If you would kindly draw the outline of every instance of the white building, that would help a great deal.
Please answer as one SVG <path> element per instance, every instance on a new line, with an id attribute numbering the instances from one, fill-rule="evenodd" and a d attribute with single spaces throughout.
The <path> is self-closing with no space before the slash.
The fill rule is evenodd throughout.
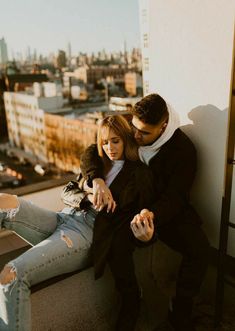
<path id="1" fill-rule="evenodd" d="M 61 99 L 63 102 L 62 96 L 40 97 L 23 93 L 5 92 L 4 95 L 4 99 L 7 121 L 9 135 L 9 139 L 11 144 L 25 150 L 27 152 L 38 156 L 43 161 L 47 162 L 47 156 L 45 140 L 44 111 L 52 112 L 61 108 L 62 104 Z"/>
<path id="2" fill-rule="evenodd" d="M 63 103 L 62 92 L 62 86 L 61 84 L 57 84 L 53 82 L 46 82 L 38 83 L 40 82 L 36 82 L 33 84 L 33 88 L 34 94 L 36 97 L 47 97 L 45 98 L 53 97 L 57 97 L 57 106 L 55 107 L 62 107 Z"/>
<path id="3" fill-rule="evenodd" d="M 112 111 L 127 111 L 131 109 L 135 104 L 137 102 L 142 98 L 138 97 L 133 97 L 128 98 L 118 97 L 110 97 L 109 104 L 109 109 Z"/>

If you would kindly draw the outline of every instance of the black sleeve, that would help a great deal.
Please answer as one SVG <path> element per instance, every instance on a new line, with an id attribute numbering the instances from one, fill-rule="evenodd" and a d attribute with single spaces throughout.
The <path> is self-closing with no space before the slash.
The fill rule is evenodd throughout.
<path id="1" fill-rule="evenodd" d="M 152 172 L 146 165 L 142 164 L 141 165 L 141 166 L 137 168 L 136 175 L 136 183 L 138 192 L 139 200 L 139 212 L 143 209 L 149 209 L 151 212 L 151 206 L 153 202 L 155 199 L 155 192 L 153 182 L 154 184 L 154 180 Z M 150 245 L 157 240 L 157 236 L 156 225 L 154 228 L 154 232 L 153 236 L 150 241 L 146 242 L 141 241 L 136 238 L 135 239 L 135 244 L 139 247 L 145 247 Z M 154 224 L 155 226 L 155 221 Z"/>
<path id="2" fill-rule="evenodd" d="M 164 188 L 158 197 L 152 205 L 150 209 L 154 212 L 155 216 L 155 221 L 158 226 L 166 224 L 170 222 L 176 218 L 174 217 L 180 217 L 185 209 L 189 205 L 190 191 L 195 177 L 196 169 L 196 151 L 193 145 L 188 145 L 183 148 L 176 153 L 172 158 L 169 158 L 169 164 L 172 164 L 171 171 L 168 175 L 168 179 L 166 184 Z"/>
<path id="3" fill-rule="evenodd" d="M 87 180 L 88 187 L 92 187 L 92 180 L 95 178 L 104 178 L 103 173 L 104 173 L 103 164 L 102 160 L 98 154 L 97 145 L 95 144 L 91 144 L 85 151 L 81 156 L 80 162 L 80 166 L 82 173 L 83 177 Z"/>
<path id="4" fill-rule="evenodd" d="M 150 209 L 151 206 L 154 201 L 155 196 L 154 185 L 154 181 L 152 171 L 145 165 L 141 163 L 140 163 L 139 167 L 136 168 L 135 175 L 136 190 L 138 193 L 138 200 L 139 208 L 140 212 L 143 208 Z"/>
<path id="5" fill-rule="evenodd" d="M 73 181 L 70 181 L 63 189 L 61 194 L 61 198 L 65 205 L 67 205 L 71 207 L 80 209 L 83 202 L 87 195 L 87 194 L 83 189 L 84 178 L 83 178 L 81 174 L 77 177 L 77 179 Z"/>

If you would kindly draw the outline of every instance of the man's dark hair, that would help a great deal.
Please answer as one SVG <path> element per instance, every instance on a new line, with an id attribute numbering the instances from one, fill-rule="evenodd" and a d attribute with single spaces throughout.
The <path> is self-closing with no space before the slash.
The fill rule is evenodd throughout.
<path id="1" fill-rule="evenodd" d="M 163 98 L 160 95 L 156 94 L 149 94 L 136 103 L 132 110 L 132 115 L 137 117 L 140 120 L 147 124 L 149 124 L 154 125 L 159 123 L 165 118 L 167 118 L 168 114 L 167 105 Z"/>

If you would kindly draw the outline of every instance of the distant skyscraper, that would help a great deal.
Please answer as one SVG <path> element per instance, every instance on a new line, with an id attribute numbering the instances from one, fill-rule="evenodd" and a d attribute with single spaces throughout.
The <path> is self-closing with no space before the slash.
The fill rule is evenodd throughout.
<path id="1" fill-rule="evenodd" d="M 124 40 L 123 49 L 124 57 L 124 61 L 127 66 L 128 63 L 128 58 L 127 45 L 126 40 Z"/>
<path id="2" fill-rule="evenodd" d="M 31 50 L 29 45 L 27 48 L 26 54 L 26 58 L 30 63 L 31 61 Z"/>
<path id="3" fill-rule="evenodd" d="M 72 43 L 68 42 L 67 49 L 67 58 L 70 65 L 71 57 L 72 57 L 71 44 Z"/>
<path id="4" fill-rule="evenodd" d="M 124 40 L 123 47 L 123 53 L 126 54 L 127 52 L 127 45 L 126 40 Z"/>
<path id="5" fill-rule="evenodd" d="M 1 64 L 5 64 L 8 60 L 7 44 L 6 43 L 3 37 L 1 40 L 0 38 L 0 62 Z"/>

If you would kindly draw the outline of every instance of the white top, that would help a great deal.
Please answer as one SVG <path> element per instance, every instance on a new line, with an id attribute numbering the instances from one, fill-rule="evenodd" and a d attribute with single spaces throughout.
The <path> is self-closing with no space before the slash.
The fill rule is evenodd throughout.
<path id="1" fill-rule="evenodd" d="M 159 152 L 161 147 L 172 137 L 176 129 L 179 128 L 180 124 L 180 119 L 178 113 L 168 104 L 167 103 L 167 107 L 169 115 L 168 123 L 166 128 L 162 135 L 151 145 L 144 146 L 140 146 L 138 150 L 139 156 L 142 162 L 148 165 L 150 160 Z"/>
<path id="2" fill-rule="evenodd" d="M 118 174 L 121 170 L 123 166 L 125 161 L 123 160 L 115 160 L 117 161 L 112 161 L 112 166 L 108 173 L 107 174 L 105 178 L 105 182 L 107 186 L 110 186 L 113 181 Z"/>

